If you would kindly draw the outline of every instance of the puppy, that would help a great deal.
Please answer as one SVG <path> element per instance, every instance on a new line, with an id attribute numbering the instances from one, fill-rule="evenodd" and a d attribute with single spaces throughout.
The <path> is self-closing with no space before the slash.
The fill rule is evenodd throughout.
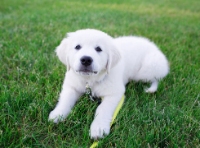
<path id="1" fill-rule="evenodd" d="M 59 97 L 59 101 L 53 111 L 49 114 L 49 119 L 56 123 L 65 119 L 80 96 L 86 92 L 88 88 L 91 90 L 92 96 L 102 97 L 103 101 L 98 107 L 96 111 L 95 116 L 90 128 L 90 135 L 92 139 L 102 138 L 110 133 L 110 123 L 114 112 L 122 96 L 125 92 L 125 86 L 130 80 L 139 81 L 150 82 L 151 86 L 144 91 L 151 93 L 156 92 L 158 85 L 158 81 L 167 75 L 169 71 L 169 68 L 167 59 L 154 43 L 145 38 L 131 36 L 125 37 L 121 37 L 114 39 L 106 33 L 92 29 L 77 30 L 76 32 L 68 33 L 66 38 L 64 38 L 56 49 L 57 56 L 60 60 L 67 68 L 67 70 L 61 92 Z"/>

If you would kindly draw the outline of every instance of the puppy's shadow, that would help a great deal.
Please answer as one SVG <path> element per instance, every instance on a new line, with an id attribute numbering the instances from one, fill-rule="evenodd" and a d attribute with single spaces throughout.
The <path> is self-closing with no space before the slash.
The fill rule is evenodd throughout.
<path id="1" fill-rule="evenodd" d="M 147 88 L 150 86 L 150 83 L 146 83 L 142 82 L 138 81 L 140 82 L 132 82 L 128 83 L 127 87 L 126 85 L 126 90 L 125 95 L 128 100 L 131 99 L 129 100 L 133 99 L 136 104 L 141 105 L 146 101 L 153 98 L 156 98 L 157 94 L 155 93 L 146 93 L 145 90 Z"/>
<path id="2" fill-rule="evenodd" d="M 125 93 L 128 94 L 131 92 L 134 92 L 135 95 L 141 95 L 145 93 L 144 89 L 145 91 L 145 87 L 146 89 L 149 85 L 149 83 L 139 82 L 141 81 L 137 82 L 129 82 L 126 87 L 127 88 Z"/>

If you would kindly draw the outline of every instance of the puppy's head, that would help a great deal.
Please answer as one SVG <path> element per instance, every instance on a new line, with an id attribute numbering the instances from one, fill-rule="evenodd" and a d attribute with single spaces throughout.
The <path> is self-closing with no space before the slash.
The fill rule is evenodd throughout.
<path id="1" fill-rule="evenodd" d="M 66 65 L 68 70 L 68 71 L 72 69 L 74 71 L 79 74 L 84 75 L 96 75 L 102 72 L 109 72 L 111 68 L 115 66 L 118 62 L 120 58 L 120 56 L 119 51 L 118 51 L 113 43 L 113 41 L 112 37 L 111 37 L 105 33 L 97 30 L 91 29 L 85 29 L 83 30 L 79 30 L 75 32 L 69 33 L 68 33 L 66 38 L 63 39 L 61 43 L 56 49 L 57 56 L 59 57 L 60 61 Z"/>

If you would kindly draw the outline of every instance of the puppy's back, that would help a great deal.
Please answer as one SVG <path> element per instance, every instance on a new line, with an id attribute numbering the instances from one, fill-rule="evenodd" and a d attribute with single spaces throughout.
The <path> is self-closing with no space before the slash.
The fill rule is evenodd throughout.
<path id="1" fill-rule="evenodd" d="M 154 79 L 160 79 L 164 77 L 168 74 L 169 70 L 168 62 L 166 57 L 165 56 L 153 42 L 146 38 L 133 36 L 129 36 L 125 37 L 121 37 L 114 39 L 114 42 L 118 48 L 122 56 L 122 57 L 125 61 L 126 73 L 129 73 L 130 75 L 129 77 L 134 80 L 138 80 L 151 81 Z"/>

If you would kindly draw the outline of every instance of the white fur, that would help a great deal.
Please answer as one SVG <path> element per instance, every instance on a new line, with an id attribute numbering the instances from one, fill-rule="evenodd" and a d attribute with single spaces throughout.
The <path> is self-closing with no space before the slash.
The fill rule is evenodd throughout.
<path id="1" fill-rule="evenodd" d="M 145 38 L 131 36 L 125 37 L 121 37 L 114 39 L 105 33 L 94 29 L 86 29 L 84 30 L 79 30 L 72 33 L 68 33 L 67 37 L 63 39 L 61 43 L 56 50 L 57 55 L 63 64 L 64 63 L 67 67 L 68 71 L 66 73 L 62 89 L 57 106 L 55 108 L 49 115 L 49 119 L 56 123 L 66 118 L 75 103 L 81 95 L 85 93 L 86 84 L 89 84 L 92 91 L 92 95 L 104 98 L 102 102 L 98 107 L 96 111 L 94 120 L 91 125 L 90 132 L 90 136 L 94 139 L 101 138 L 105 135 L 109 134 L 110 130 L 110 123 L 115 109 L 125 91 L 125 85 L 131 80 L 149 82 L 151 83 L 150 88 L 146 89 L 146 92 L 152 93 L 156 91 L 158 86 L 158 81 L 167 75 L 169 71 L 169 68 L 167 59 L 154 43 Z M 89 70 L 85 72 L 80 69 L 84 67 L 79 60 L 84 56 L 90 56 L 93 60 Z M 98 46 L 101 47 L 102 51 L 98 52 L 94 49 Z M 74 48 L 78 45 L 82 47 L 78 50 Z"/>

